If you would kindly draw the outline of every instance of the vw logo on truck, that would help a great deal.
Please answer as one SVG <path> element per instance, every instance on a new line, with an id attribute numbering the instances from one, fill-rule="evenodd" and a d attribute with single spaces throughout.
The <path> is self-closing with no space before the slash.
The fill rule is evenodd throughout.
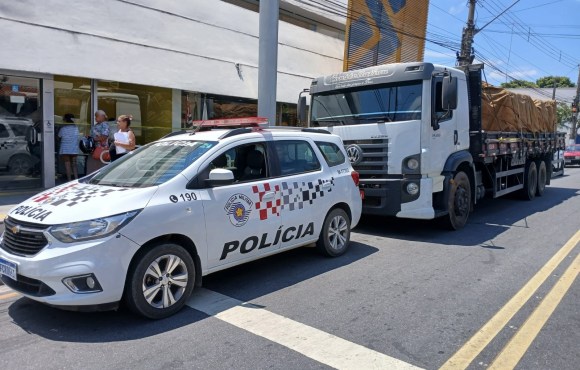
<path id="1" fill-rule="evenodd" d="M 349 160 L 353 166 L 359 164 L 362 160 L 362 150 L 359 146 L 355 144 L 352 144 L 348 146 L 347 145 L 346 150 Z"/>

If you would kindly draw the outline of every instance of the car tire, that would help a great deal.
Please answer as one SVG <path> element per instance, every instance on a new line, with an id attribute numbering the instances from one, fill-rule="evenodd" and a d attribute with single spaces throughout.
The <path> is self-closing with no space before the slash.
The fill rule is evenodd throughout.
<path id="1" fill-rule="evenodd" d="M 537 175 L 537 182 L 536 195 L 541 197 L 544 193 L 547 181 L 547 170 L 546 166 L 545 161 L 541 160 L 536 162 L 537 170 L 538 174 Z"/>
<path id="2" fill-rule="evenodd" d="M 447 210 L 448 208 L 448 215 L 444 219 L 446 227 L 452 230 L 458 230 L 464 227 L 468 219 L 472 204 L 472 200 L 471 187 L 469 178 L 465 172 L 461 171 L 456 173 L 450 186 Z"/>
<path id="3" fill-rule="evenodd" d="M 150 319 L 160 319 L 168 317 L 181 310 L 191 295 L 195 284 L 195 265 L 191 255 L 182 246 L 171 243 L 164 243 L 153 247 L 135 256 L 128 273 L 125 290 L 125 303 L 131 311 Z"/>
<path id="4" fill-rule="evenodd" d="M 334 208 L 327 214 L 318 240 L 316 243 L 318 250 L 323 254 L 330 257 L 336 257 L 345 253 L 348 248 L 350 240 L 350 228 L 351 220 L 345 211 L 340 208 Z"/>
<path id="5" fill-rule="evenodd" d="M 33 167 L 33 163 L 30 157 L 26 155 L 22 154 L 17 154 L 10 158 L 8 165 L 9 173 L 12 175 L 29 175 L 32 171 Z"/>

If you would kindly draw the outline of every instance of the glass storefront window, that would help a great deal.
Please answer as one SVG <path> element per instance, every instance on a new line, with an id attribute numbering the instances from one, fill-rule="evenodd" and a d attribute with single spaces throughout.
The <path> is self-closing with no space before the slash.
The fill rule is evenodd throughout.
<path id="1" fill-rule="evenodd" d="M 142 145 L 156 140 L 167 134 L 172 132 L 172 89 L 111 81 L 98 81 L 97 95 L 98 99 L 98 109 L 105 111 L 109 118 L 111 136 L 117 131 L 116 118 L 124 114 L 133 116 L 131 127 L 136 137 L 137 144 Z"/>
<path id="2" fill-rule="evenodd" d="M 66 76 L 54 76 L 54 120 L 57 131 L 63 124 L 63 118 L 65 114 L 73 114 L 75 123 L 77 126 L 81 135 L 87 135 L 90 133 L 91 117 L 91 80 L 87 78 L 72 77 Z"/>
<path id="3" fill-rule="evenodd" d="M 257 100 L 225 96 L 182 91 L 182 95 L 181 108 L 182 112 L 181 119 L 181 127 L 185 129 L 192 127 L 192 121 L 206 119 L 216 119 L 233 118 L 254 117 L 258 115 Z M 281 103 L 277 103 L 277 108 L 276 125 L 281 126 L 297 126 L 296 104 Z"/>

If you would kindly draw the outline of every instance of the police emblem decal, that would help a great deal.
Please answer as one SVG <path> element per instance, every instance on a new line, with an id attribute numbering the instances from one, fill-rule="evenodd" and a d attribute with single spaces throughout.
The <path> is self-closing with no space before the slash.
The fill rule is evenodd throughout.
<path id="1" fill-rule="evenodd" d="M 226 203 L 224 209 L 229 218 L 231 224 L 237 227 L 240 227 L 245 225 L 249 219 L 252 210 L 253 202 L 250 198 L 243 194 L 238 193 L 231 196 Z"/>

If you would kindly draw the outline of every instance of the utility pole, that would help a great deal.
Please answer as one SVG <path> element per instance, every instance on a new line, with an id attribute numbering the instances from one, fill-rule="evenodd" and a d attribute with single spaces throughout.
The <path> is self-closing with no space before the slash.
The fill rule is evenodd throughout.
<path id="1" fill-rule="evenodd" d="M 516 0 L 508 7 L 479 29 L 475 28 L 474 18 L 475 10 L 476 0 L 469 0 L 469 12 L 466 26 L 463 29 L 461 47 L 461 52 L 457 54 L 457 66 L 464 66 L 473 63 L 474 56 L 472 53 L 472 47 L 474 36 L 509 10 L 521 0 Z"/>
<path id="2" fill-rule="evenodd" d="M 554 79 L 553 88 L 552 100 L 556 100 L 556 94 L 557 84 L 555 80 Z"/>
<path id="3" fill-rule="evenodd" d="M 578 105 L 580 98 L 580 64 L 579 66 L 579 71 L 577 84 L 576 95 L 574 99 L 575 104 L 576 108 L 576 112 L 573 112 L 572 117 L 572 129 L 571 138 L 573 139 L 573 143 L 576 143 L 577 132 L 578 112 Z"/>
<path id="4" fill-rule="evenodd" d="M 462 35 L 461 50 L 457 57 L 457 66 L 465 66 L 471 64 L 473 60 L 472 49 L 473 39 L 476 33 L 474 19 L 476 0 L 469 0 L 469 10 L 467 22 L 466 26 L 463 29 Z"/>
<path id="5" fill-rule="evenodd" d="M 277 78 L 278 34 L 279 4 L 279 0 L 269 0 L 267 1 L 260 1 L 259 6 L 259 50 L 258 83 L 258 114 L 259 116 L 268 118 L 269 125 L 276 125 L 276 100 Z"/>

